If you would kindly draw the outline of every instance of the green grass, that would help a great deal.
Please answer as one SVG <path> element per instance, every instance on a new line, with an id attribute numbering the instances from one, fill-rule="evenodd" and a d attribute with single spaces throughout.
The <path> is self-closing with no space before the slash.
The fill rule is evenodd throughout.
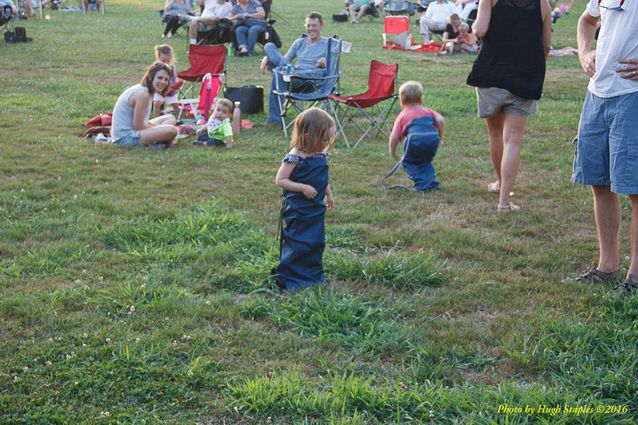
<path id="1" fill-rule="evenodd" d="M 0 424 L 217 424 L 221 423 L 440 424 L 632 424 L 638 422 L 638 296 L 624 300 L 606 292 L 611 288 L 562 282 L 595 260 L 597 250 L 590 192 L 570 183 L 573 141 L 587 81 L 576 58 L 550 58 L 540 112 L 528 122 L 514 199 L 525 208 L 521 215 L 495 215 L 496 198 L 485 191 L 493 177 L 484 124 L 475 117 L 475 95 L 464 82 L 474 57 L 464 54 L 445 57 L 380 49 L 382 20 L 355 25 L 327 23 L 325 32 L 353 42 L 352 53 L 342 55 L 342 92 L 350 94 L 365 90 L 369 59 L 400 63 L 400 80 L 416 79 L 425 85 L 424 102 L 445 116 L 447 132 L 435 163 L 443 189 L 429 194 L 382 190 L 381 177 L 394 165 L 383 139 L 369 140 L 351 152 L 338 140 L 331 153 L 331 184 L 335 193 L 335 211 L 326 215 L 327 245 L 324 261 L 329 285 L 292 294 L 280 294 L 268 277 L 279 256 L 275 237 L 281 198 L 273 176 L 290 143 L 279 131 L 260 125 L 266 115 L 247 116 L 259 125 L 239 135 L 234 151 L 198 149 L 185 143 L 174 150 L 124 149 L 90 143 L 80 137 L 83 123 L 98 113 L 110 111 L 122 90 L 140 79 L 161 33 L 157 2 L 113 0 L 104 17 L 50 11 L 51 20 L 21 22 L 34 42 L 22 45 L 0 44 L 0 277 Z M 302 18 L 312 8 L 328 17 L 340 11 L 340 1 L 281 0 L 275 3 L 278 30 L 286 47 L 303 31 Z M 261 84 L 268 90 L 269 80 L 257 74 L 260 49 L 256 57 L 227 59 L 228 85 Z M 582 1 L 553 27 L 554 47 L 575 46 L 575 27 Z M 630 204 L 623 198 L 622 267 L 628 266 Z M 187 66 L 186 41 L 183 33 L 172 41 L 180 70 Z M 563 406 L 592 408 L 595 412 L 575 414 Z M 535 411 L 505 414 L 503 410 L 529 406 Z"/>

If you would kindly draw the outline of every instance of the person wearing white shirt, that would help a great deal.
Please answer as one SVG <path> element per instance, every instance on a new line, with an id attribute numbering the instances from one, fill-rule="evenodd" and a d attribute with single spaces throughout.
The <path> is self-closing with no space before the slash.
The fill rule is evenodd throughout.
<path id="1" fill-rule="evenodd" d="M 189 35 L 191 44 L 196 44 L 199 31 L 204 31 L 212 29 L 216 27 L 221 19 L 228 19 L 232 12 L 232 4 L 223 0 L 197 0 L 197 4 L 201 7 L 203 4 L 203 10 L 200 16 L 192 19 L 189 25 Z"/>
<path id="2" fill-rule="evenodd" d="M 619 195 L 624 194 L 628 196 L 631 206 L 631 254 L 626 279 L 616 287 L 626 295 L 638 292 L 638 171 L 638 77 L 638 37 L 634 34 L 638 24 L 638 2 L 631 0 L 590 0 L 579 20 L 577 30 L 578 54 L 582 68 L 590 78 L 579 125 L 572 179 L 576 183 L 591 186 L 594 202 L 594 212 L 598 239 L 599 257 L 597 266 L 587 270 L 575 280 L 587 283 L 618 282 L 621 278 L 618 241 L 621 222 L 621 210 Z M 597 26 L 600 21 L 600 31 L 595 51 L 592 46 Z"/>
<path id="3" fill-rule="evenodd" d="M 425 44 L 430 43 L 429 32 L 430 30 L 437 31 L 443 31 L 449 21 L 449 16 L 457 11 L 455 3 L 445 0 L 438 0 L 428 5 L 427 9 L 419 21 L 420 27 L 420 33 L 423 35 Z"/>

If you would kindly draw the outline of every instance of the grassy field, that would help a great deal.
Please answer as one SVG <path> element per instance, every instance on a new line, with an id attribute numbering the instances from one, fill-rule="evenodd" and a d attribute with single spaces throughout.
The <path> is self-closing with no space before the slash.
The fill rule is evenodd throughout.
<path id="1" fill-rule="evenodd" d="M 159 0 L 112 0 L 104 17 L 50 11 L 51 20 L 24 22 L 33 43 L 0 46 L 0 424 L 233 424 L 256 423 L 406 424 L 411 423 L 462 424 L 632 424 L 638 422 L 638 296 L 623 300 L 602 287 L 563 282 L 595 261 L 597 248 L 590 191 L 570 183 L 574 138 L 587 81 L 575 58 L 550 58 L 540 112 L 529 121 L 514 200 L 524 208 L 520 214 L 496 215 L 497 198 L 485 190 L 493 177 L 484 125 L 475 115 L 475 94 L 465 83 L 473 56 L 436 57 L 431 54 L 381 50 L 382 20 L 355 25 L 328 23 L 325 32 L 353 42 L 352 52 L 342 57 L 342 92 L 355 93 L 364 90 L 369 60 L 400 62 L 400 80 L 416 79 L 425 85 L 425 103 L 445 115 L 448 131 L 435 163 L 444 189 L 428 194 L 382 190 L 379 180 L 393 165 L 384 140 L 369 140 L 353 151 L 337 140 L 331 155 L 331 179 L 336 209 L 326 217 L 328 245 L 324 260 L 330 286 L 292 295 L 279 293 L 267 277 L 279 254 L 275 238 L 280 199 L 273 177 L 289 143 L 278 130 L 260 125 L 266 116 L 248 116 L 259 125 L 237 137 L 234 151 L 197 148 L 186 143 L 174 149 L 127 149 L 91 143 L 80 137 L 83 123 L 96 114 L 111 110 L 119 93 L 140 79 L 160 39 Z M 328 16 L 341 10 L 341 0 L 277 0 L 277 27 L 286 47 L 303 31 L 302 17 L 313 8 Z M 228 58 L 228 85 L 263 84 L 267 89 L 270 81 L 256 73 L 261 51 L 253 58 Z M 554 47 L 575 46 L 575 24 L 585 1 L 578 0 L 573 13 L 555 24 Z M 627 268 L 629 204 L 623 199 L 622 259 Z M 172 41 L 182 70 L 187 62 L 184 33 Z"/>

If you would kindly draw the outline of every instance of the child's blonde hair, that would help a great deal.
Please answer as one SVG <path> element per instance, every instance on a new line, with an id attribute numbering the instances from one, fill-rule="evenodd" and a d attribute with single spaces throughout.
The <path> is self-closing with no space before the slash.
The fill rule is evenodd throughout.
<path id="1" fill-rule="evenodd" d="M 299 114 L 295 120 L 292 133 L 291 146 L 307 154 L 312 154 L 322 152 L 333 143 L 335 134 L 332 130 L 335 126 L 335 122 L 331 116 L 326 112 L 316 107 L 312 107 Z"/>
<path id="2" fill-rule="evenodd" d="M 413 104 L 422 103 L 423 87 L 420 82 L 414 81 L 407 81 L 400 86 L 399 91 L 400 100 L 402 105 Z"/>
<path id="3" fill-rule="evenodd" d="M 459 28 L 459 29 L 464 31 L 464 32 L 468 33 L 470 28 L 469 24 L 465 23 L 462 23 Z"/>
<path id="4" fill-rule="evenodd" d="M 154 48 L 156 59 L 159 60 L 160 55 L 166 55 L 171 57 L 172 59 L 171 63 L 175 61 L 175 57 L 172 46 L 171 46 L 167 44 L 163 44 L 161 45 L 156 45 Z"/>
<path id="5" fill-rule="evenodd" d="M 232 101 L 226 98 L 221 98 L 216 102 L 215 107 L 220 106 L 226 109 L 231 116 L 232 114 L 234 109 L 234 105 Z"/>

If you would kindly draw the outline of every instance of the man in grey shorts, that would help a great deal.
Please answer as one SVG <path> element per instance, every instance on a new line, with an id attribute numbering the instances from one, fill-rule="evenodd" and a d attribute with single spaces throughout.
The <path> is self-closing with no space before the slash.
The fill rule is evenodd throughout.
<path id="1" fill-rule="evenodd" d="M 580 120 L 572 180 L 577 183 L 592 186 L 594 209 L 599 248 L 599 260 L 596 268 L 589 268 L 576 281 L 592 283 L 620 281 L 621 277 L 618 247 L 618 236 L 621 220 L 621 212 L 618 194 L 628 194 L 632 209 L 631 232 L 631 259 L 626 279 L 616 287 L 626 294 L 638 292 L 638 75 L 638 39 L 632 31 L 638 27 L 638 5 L 637 1 L 612 0 L 590 0 L 579 20 L 577 34 L 579 57 L 582 67 L 590 80 Z M 596 50 L 592 50 L 592 44 L 599 19 L 601 27 Z"/>

